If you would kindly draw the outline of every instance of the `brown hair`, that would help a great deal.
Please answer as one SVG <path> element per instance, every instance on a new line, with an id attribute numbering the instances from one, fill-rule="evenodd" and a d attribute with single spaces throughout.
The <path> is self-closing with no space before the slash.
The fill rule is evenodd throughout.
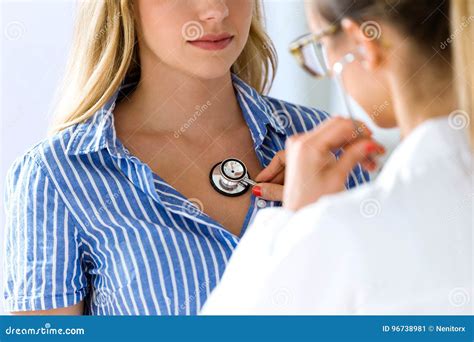
<path id="1" fill-rule="evenodd" d="M 474 71 L 472 61 L 474 57 L 474 46 L 472 40 L 474 33 L 474 1 L 462 0 L 313 0 L 317 10 L 325 20 L 332 24 L 339 24 L 344 17 L 348 17 L 362 24 L 367 20 L 384 21 L 393 25 L 412 38 L 421 52 L 435 59 L 449 61 L 454 64 L 456 77 L 456 93 L 458 97 L 458 109 L 467 117 L 462 118 L 467 124 L 471 139 L 471 146 L 474 151 L 474 131 L 473 118 L 474 96 Z"/>
<path id="2" fill-rule="evenodd" d="M 338 24 L 345 16 L 361 23 L 368 20 L 377 20 L 386 21 L 411 37 L 421 49 L 420 50 L 433 55 L 434 49 L 439 51 L 443 58 L 450 60 L 451 58 L 449 46 L 444 49 L 440 48 L 440 43 L 444 41 L 450 34 L 450 8 L 448 0 L 338 0 L 314 0 L 318 11 L 324 19 L 333 24 Z"/>
<path id="3" fill-rule="evenodd" d="M 78 9 L 72 46 L 63 82 L 58 91 L 53 123 L 49 133 L 54 134 L 74 124 L 83 122 L 91 117 L 96 111 L 100 109 L 129 75 L 139 73 L 140 68 L 133 2 L 128 0 L 81 0 L 78 4 Z M 261 0 L 255 0 L 249 38 L 242 53 L 232 67 L 232 71 L 256 89 L 260 94 L 268 91 L 272 83 L 277 65 L 277 57 L 272 43 L 264 28 L 264 18 L 262 9 Z"/>

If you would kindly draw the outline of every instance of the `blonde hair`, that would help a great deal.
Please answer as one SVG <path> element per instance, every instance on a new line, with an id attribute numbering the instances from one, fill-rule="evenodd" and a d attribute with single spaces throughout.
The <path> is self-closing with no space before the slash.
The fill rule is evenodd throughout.
<path id="1" fill-rule="evenodd" d="M 470 123 L 469 128 L 471 147 L 474 151 L 474 125 L 473 121 L 474 98 L 474 68 L 473 64 L 474 56 L 474 49 L 472 40 L 474 36 L 474 1 L 451 0 L 451 16 L 453 43 L 453 51 L 454 61 L 457 79 L 456 87 L 459 98 L 459 105 L 460 109 L 468 114 Z"/>
<path id="2" fill-rule="evenodd" d="M 65 76 L 57 95 L 58 100 L 54 112 L 54 121 L 48 133 L 54 134 L 72 125 L 85 121 L 101 108 L 120 86 L 124 79 L 132 73 L 140 69 L 136 28 L 136 19 L 134 13 L 133 2 L 129 0 L 83 0 L 79 2 L 72 46 L 66 67 Z M 263 14 L 261 0 L 255 0 L 255 5 L 249 38 L 242 53 L 234 64 L 231 70 L 261 93 L 268 91 L 273 81 L 277 62 L 277 58 L 274 47 L 263 26 Z"/>

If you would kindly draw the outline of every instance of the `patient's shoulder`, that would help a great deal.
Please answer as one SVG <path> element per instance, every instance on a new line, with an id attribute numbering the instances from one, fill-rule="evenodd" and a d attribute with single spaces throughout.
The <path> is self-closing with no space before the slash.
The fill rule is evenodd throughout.
<path id="1" fill-rule="evenodd" d="M 70 157 L 67 152 L 76 128 L 75 126 L 70 126 L 70 127 L 49 136 L 45 137 L 28 148 L 12 162 L 7 171 L 7 175 L 14 176 L 25 175 L 30 172 L 35 168 L 47 175 L 51 176 L 58 170 L 62 169 L 62 166 L 70 161 Z"/>

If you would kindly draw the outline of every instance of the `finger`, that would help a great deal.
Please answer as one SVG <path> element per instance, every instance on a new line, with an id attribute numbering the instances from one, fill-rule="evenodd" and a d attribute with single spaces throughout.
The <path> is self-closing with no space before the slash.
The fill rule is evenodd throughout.
<path id="1" fill-rule="evenodd" d="M 348 146 L 339 160 L 333 167 L 335 168 L 334 174 L 338 176 L 341 180 L 345 180 L 349 174 L 355 167 L 358 164 L 362 164 L 369 171 L 373 171 L 377 166 L 375 157 L 385 154 L 385 148 L 374 140 L 370 139 L 361 139 Z"/>
<path id="2" fill-rule="evenodd" d="M 255 181 L 260 182 L 267 182 L 269 181 L 276 176 L 283 170 L 285 169 L 285 150 L 280 150 L 282 151 L 277 152 L 274 157 L 271 161 L 269 165 L 256 176 Z"/>
<path id="3" fill-rule="evenodd" d="M 366 171 L 368 172 L 372 172 L 376 170 L 378 166 L 377 162 L 374 160 L 370 158 L 369 158 L 365 160 L 361 162 L 360 163 L 361 167 Z"/>
<path id="4" fill-rule="evenodd" d="M 359 164 L 367 171 L 371 172 L 375 171 L 378 167 L 378 157 L 382 155 L 386 152 L 384 148 L 381 145 L 382 149 L 378 150 L 377 149 L 379 148 L 375 147 L 374 148 L 378 151 L 374 152 L 376 153 L 370 154 L 370 150 L 369 153 L 370 155 L 364 160 Z"/>
<path id="5" fill-rule="evenodd" d="M 267 181 L 267 183 L 279 184 L 283 185 L 284 184 L 285 174 L 285 170 L 282 170 L 281 172 L 271 179 L 272 180 Z"/>
<path id="6" fill-rule="evenodd" d="M 282 201 L 283 197 L 283 186 L 278 184 L 268 183 L 258 183 L 252 190 L 252 192 L 257 196 L 264 199 L 274 201 Z"/>

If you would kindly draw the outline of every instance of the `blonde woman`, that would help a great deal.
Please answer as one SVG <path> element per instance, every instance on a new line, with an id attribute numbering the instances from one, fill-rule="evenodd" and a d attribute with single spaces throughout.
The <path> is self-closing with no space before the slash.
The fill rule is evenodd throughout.
<path id="1" fill-rule="evenodd" d="M 206 314 L 292 314 L 473 315 L 473 247 L 472 212 L 473 189 L 472 152 L 468 136 L 474 101 L 473 76 L 474 0 L 385 0 L 308 0 L 308 16 L 314 33 L 295 44 L 299 49 L 310 43 L 327 52 L 327 60 L 321 60 L 322 70 L 336 69 L 343 64 L 343 78 L 348 92 L 368 111 L 375 105 L 386 101 L 393 105 L 372 119 L 376 124 L 391 122 L 401 128 L 403 140 L 390 157 L 376 181 L 345 193 L 337 193 L 343 179 L 353 164 L 362 158 L 369 132 L 362 130 L 362 136 L 354 135 L 353 121 L 340 118 L 330 119 L 313 132 L 290 138 L 287 147 L 261 177 L 265 179 L 283 171 L 278 161 L 282 160 L 286 166 L 282 208 L 268 208 L 260 212 L 235 252 L 220 283 L 203 308 Z M 338 162 L 329 158 L 329 150 L 344 145 L 345 155 Z M 361 92 L 360 79 L 370 80 Z"/>
<path id="2" fill-rule="evenodd" d="M 234 156 L 245 163 L 251 176 L 256 176 L 284 146 L 287 136 L 314 128 L 327 117 L 327 113 L 286 103 L 262 95 L 270 85 L 276 62 L 271 43 L 263 30 L 259 1 L 248 0 L 176 1 L 121 0 L 81 1 L 79 8 L 76 31 L 66 79 L 58 108 L 59 118 L 52 136 L 38 144 L 15 162 L 8 175 L 6 200 L 7 222 L 6 228 L 5 301 L 7 311 L 27 313 L 117 315 L 121 314 L 158 315 L 196 314 L 218 281 L 235 246 L 258 210 L 281 203 L 272 201 L 257 200 L 258 189 L 233 197 L 224 196 L 213 188 L 209 180 L 210 169 L 218 162 Z M 347 186 L 352 187 L 367 180 L 367 175 L 358 166 L 348 178 Z"/>

